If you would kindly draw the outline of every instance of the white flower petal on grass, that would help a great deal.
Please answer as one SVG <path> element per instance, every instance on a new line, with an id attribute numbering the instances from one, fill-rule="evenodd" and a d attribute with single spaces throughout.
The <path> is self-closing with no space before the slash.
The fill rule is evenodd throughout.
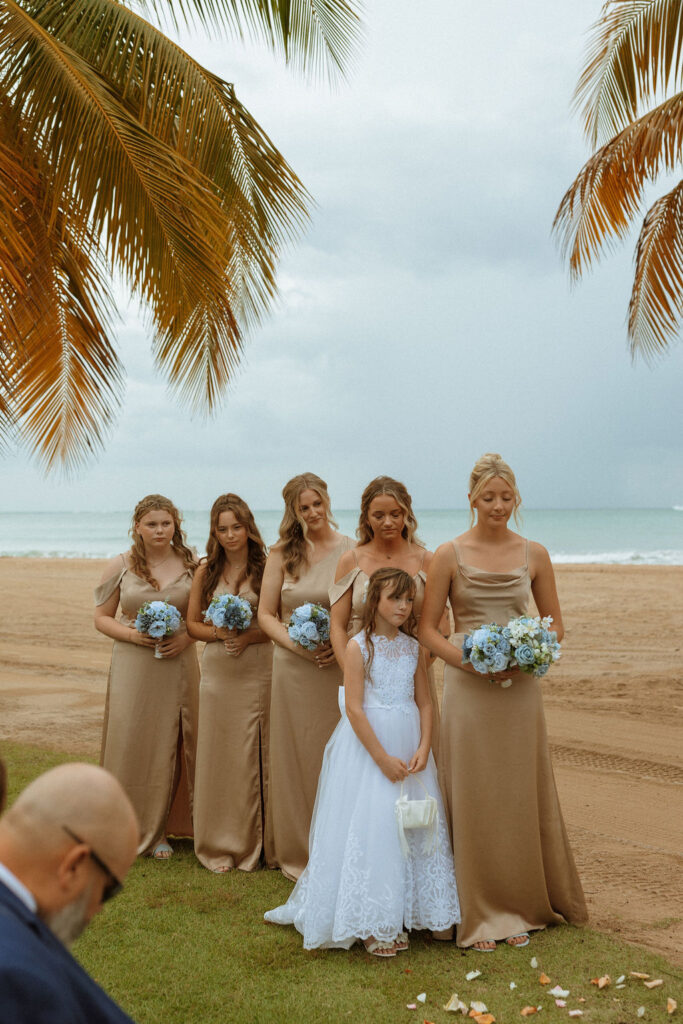
<path id="1" fill-rule="evenodd" d="M 458 1012 L 462 1013 L 463 1015 L 467 1015 L 468 1011 L 468 1007 L 459 997 L 457 993 L 453 993 L 448 1002 L 443 1008 L 445 1011 Z"/>
<path id="2" fill-rule="evenodd" d="M 565 999 L 557 998 L 555 1000 L 556 1007 L 557 1006 L 561 1008 L 565 1008 L 567 1004 Z"/>
<path id="3" fill-rule="evenodd" d="M 465 977 L 467 981 L 471 981 L 481 976 L 482 971 L 478 970 L 473 970 L 468 972 Z"/>
<path id="4" fill-rule="evenodd" d="M 641 1018 L 644 1017 L 645 1013 L 645 1008 L 646 1007 L 642 1006 L 637 1009 L 636 1013 L 637 1017 Z"/>
<path id="5" fill-rule="evenodd" d="M 650 981 L 644 981 L 644 986 L 649 989 L 652 989 L 663 985 L 663 979 L 657 979 Z"/>
<path id="6" fill-rule="evenodd" d="M 568 1016 L 571 1017 L 578 1017 L 583 1016 L 583 1011 L 579 1009 L 573 1009 L 568 1012 Z"/>
<path id="7" fill-rule="evenodd" d="M 530 962 L 530 966 L 535 969 L 538 967 L 538 961 L 536 957 L 535 956 L 531 958 Z"/>
<path id="8" fill-rule="evenodd" d="M 511 990 L 513 990 L 517 988 L 516 982 L 512 981 L 509 984 L 510 991 Z"/>
<path id="9" fill-rule="evenodd" d="M 422 993 L 418 994 L 416 998 L 418 1002 L 423 1003 L 425 1003 L 426 999 L 426 993 Z"/>
<path id="10" fill-rule="evenodd" d="M 618 979 L 617 977 L 616 984 L 620 985 L 625 982 L 625 975 L 622 974 Z"/>
<path id="11" fill-rule="evenodd" d="M 486 1004 L 480 1001 L 472 1001 L 470 1004 L 470 1008 L 478 1014 L 483 1014 L 488 1012 Z"/>
<path id="12" fill-rule="evenodd" d="M 556 985 L 553 989 L 549 990 L 550 994 L 561 999 L 566 998 L 570 994 L 570 990 L 566 990 L 562 989 L 560 985 Z"/>
<path id="13" fill-rule="evenodd" d="M 617 984 L 616 987 L 616 989 L 625 989 L 627 985 L 623 984 Z"/>

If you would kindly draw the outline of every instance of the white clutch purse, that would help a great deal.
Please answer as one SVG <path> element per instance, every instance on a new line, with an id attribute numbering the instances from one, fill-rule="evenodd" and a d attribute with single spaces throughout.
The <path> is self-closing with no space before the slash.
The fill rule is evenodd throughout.
<path id="1" fill-rule="evenodd" d="M 422 829 L 429 830 L 427 853 L 432 853 L 435 846 L 438 817 L 438 810 L 436 798 L 430 795 L 421 780 L 414 776 L 425 791 L 426 798 L 419 800 L 410 800 L 404 791 L 405 779 L 401 784 L 401 793 L 395 804 L 395 812 L 398 828 L 400 845 L 404 856 L 408 857 L 410 853 L 405 833 L 405 829 Z"/>

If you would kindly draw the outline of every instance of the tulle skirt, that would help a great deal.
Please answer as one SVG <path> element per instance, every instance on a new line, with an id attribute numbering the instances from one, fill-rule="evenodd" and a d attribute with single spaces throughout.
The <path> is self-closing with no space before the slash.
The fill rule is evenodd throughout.
<path id="1" fill-rule="evenodd" d="M 358 939 L 374 938 L 389 942 L 403 929 L 445 930 L 460 920 L 457 890 L 447 827 L 432 755 L 424 772 L 405 781 L 404 790 L 410 799 L 424 799 L 426 794 L 417 779 L 438 802 L 438 818 L 435 836 L 422 829 L 407 830 L 408 856 L 402 852 L 394 807 L 402 786 L 389 782 L 366 750 L 344 715 L 337 726 L 325 750 L 309 838 L 309 861 L 286 904 L 264 914 L 267 921 L 279 924 L 293 924 L 303 936 L 305 948 L 349 948 Z M 365 707 L 368 720 L 384 749 L 407 762 L 414 754 L 420 742 L 419 711 L 414 703 L 397 707 Z"/>

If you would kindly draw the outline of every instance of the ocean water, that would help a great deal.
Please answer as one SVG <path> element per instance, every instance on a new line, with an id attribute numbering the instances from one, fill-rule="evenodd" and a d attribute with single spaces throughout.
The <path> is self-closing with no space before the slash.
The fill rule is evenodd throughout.
<path id="1" fill-rule="evenodd" d="M 525 510 L 519 532 L 547 546 L 553 560 L 559 563 L 652 564 L 683 564 L 683 505 L 667 509 Z M 125 549 L 129 543 L 130 512 L 0 512 L 0 557 L 109 557 Z M 467 509 L 433 510 L 416 510 L 420 538 L 431 550 L 468 528 L 469 514 Z M 208 511 L 185 511 L 184 524 L 190 543 L 203 553 L 208 532 Z M 276 541 L 281 510 L 255 511 L 256 520 L 267 544 Z M 357 520 L 357 510 L 335 510 L 335 517 L 342 532 L 354 537 Z"/>

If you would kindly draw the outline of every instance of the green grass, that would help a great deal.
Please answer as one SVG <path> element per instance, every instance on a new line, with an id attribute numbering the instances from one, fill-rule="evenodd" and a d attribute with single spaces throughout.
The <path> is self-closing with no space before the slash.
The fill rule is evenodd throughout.
<path id="1" fill-rule="evenodd" d="M 351 1021 L 366 1024 L 421 1024 L 425 1020 L 439 1024 L 463 1019 L 441 1009 L 455 990 L 464 1001 L 482 1000 L 500 1024 L 522 1021 L 520 1010 L 526 1005 L 542 1005 L 542 1013 L 531 1020 L 567 1023 L 568 1015 L 537 981 L 541 970 L 570 992 L 568 1007 L 583 1009 L 582 1021 L 597 1024 L 635 1024 L 637 1007 L 645 1006 L 645 1022 L 666 1020 L 666 996 L 673 996 L 683 1008 L 682 972 L 662 958 L 589 929 L 553 928 L 534 936 L 529 947 L 519 951 L 500 946 L 494 955 L 458 950 L 454 944 L 435 943 L 423 932 L 413 937 L 410 951 L 386 962 L 371 957 L 358 946 L 350 951 L 303 951 L 298 932 L 263 923 L 262 912 L 284 901 L 292 887 L 278 872 L 213 874 L 198 866 L 190 842 L 179 842 L 170 862 L 138 861 L 129 874 L 123 894 L 105 908 L 74 947 L 75 954 L 93 976 L 141 1024 L 277 1024 Z M 31 778 L 69 756 L 15 744 L 2 744 L 10 779 L 10 800 Z M 664 986 L 650 991 L 628 975 L 633 969 L 664 980 Z M 609 973 L 614 984 L 599 991 L 589 979 Z M 424 991 L 427 1001 L 412 1012 L 405 1007 Z M 627 988 L 617 991 L 614 983 L 619 975 L 627 974 Z M 469 983 L 464 975 L 475 968 L 483 974 Z M 538 970 L 529 965 L 533 955 L 538 959 Z"/>

